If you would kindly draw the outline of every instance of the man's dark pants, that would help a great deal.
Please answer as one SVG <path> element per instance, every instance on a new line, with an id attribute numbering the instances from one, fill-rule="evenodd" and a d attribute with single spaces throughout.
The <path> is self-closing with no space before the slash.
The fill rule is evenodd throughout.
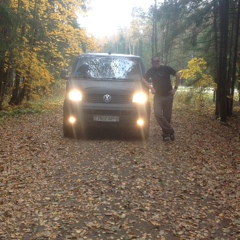
<path id="1" fill-rule="evenodd" d="M 173 102 L 173 96 L 170 94 L 166 96 L 159 96 L 155 94 L 154 97 L 154 114 L 156 119 L 158 123 L 162 129 L 163 135 L 166 135 L 174 133 L 174 131 L 172 127 L 171 126 L 171 121 Z"/>

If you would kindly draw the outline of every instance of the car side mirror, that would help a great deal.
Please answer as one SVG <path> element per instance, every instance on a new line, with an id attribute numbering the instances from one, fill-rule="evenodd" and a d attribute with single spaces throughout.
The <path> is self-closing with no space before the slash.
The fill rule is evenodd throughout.
<path id="1" fill-rule="evenodd" d="M 69 70 L 65 69 L 61 71 L 60 76 L 62 79 L 67 80 L 69 79 L 68 72 L 68 71 Z"/>

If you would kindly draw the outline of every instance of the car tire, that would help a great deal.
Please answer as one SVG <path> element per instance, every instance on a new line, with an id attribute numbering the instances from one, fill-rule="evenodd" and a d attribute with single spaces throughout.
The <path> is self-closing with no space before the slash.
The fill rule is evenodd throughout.
<path id="1" fill-rule="evenodd" d="M 142 141 L 143 140 L 147 140 L 149 137 L 149 126 L 146 127 L 140 131 Z"/>
<path id="2" fill-rule="evenodd" d="M 86 134 L 87 133 L 83 132 L 83 128 L 81 126 L 77 125 L 76 126 L 70 125 L 67 123 L 66 124 L 66 120 L 63 120 L 63 135 L 64 137 L 77 139 L 86 137 Z"/>
<path id="3" fill-rule="evenodd" d="M 147 126 L 141 129 L 134 129 L 133 133 L 133 137 L 140 140 L 147 140 L 149 137 L 149 125 L 147 125 Z"/>
<path id="4" fill-rule="evenodd" d="M 73 128 L 63 123 L 63 136 L 69 138 L 73 138 L 74 137 L 74 133 Z"/>

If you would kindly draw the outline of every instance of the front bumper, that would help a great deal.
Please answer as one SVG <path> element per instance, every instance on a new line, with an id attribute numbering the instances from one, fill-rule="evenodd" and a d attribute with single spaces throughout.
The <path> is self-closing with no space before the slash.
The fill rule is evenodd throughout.
<path id="1" fill-rule="evenodd" d="M 118 128 L 130 128 L 137 127 L 136 121 L 139 119 L 143 120 L 145 124 L 142 126 L 149 126 L 150 112 L 150 103 L 142 105 L 132 103 L 130 104 L 108 104 L 74 103 L 66 101 L 65 100 L 63 109 L 64 117 L 64 125 L 73 125 L 73 123 L 69 123 L 69 117 L 73 117 L 77 120 L 74 122 L 74 127 L 80 127 L 84 128 L 93 127 L 104 127 L 111 128 L 109 127 Z"/>

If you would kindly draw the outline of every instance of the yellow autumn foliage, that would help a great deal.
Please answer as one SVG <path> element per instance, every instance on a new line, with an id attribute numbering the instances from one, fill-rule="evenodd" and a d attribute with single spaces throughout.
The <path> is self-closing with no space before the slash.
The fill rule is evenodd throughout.
<path id="1" fill-rule="evenodd" d="M 85 13 L 81 7 L 88 3 L 84 0 L 64 0 L 60 1 L 38 0 L 11 0 L 6 1 L 11 21 L 12 27 L 3 38 L 2 42 L 7 44 L 0 46 L 0 53 L 1 51 L 4 64 L 0 71 L 9 72 L 10 79 L 4 80 L 12 82 L 7 85 L 11 86 L 12 93 L 11 95 L 17 99 L 20 94 L 27 94 L 20 99 L 12 100 L 12 104 L 20 104 L 24 97 L 30 98 L 34 93 L 41 95 L 50 92 L 55 81 L 59 81 L 60 76 L 59 72 L 73 62 L 76 56 L 86 51 L 98 52 L 97 44 L 95 39 L 87 35 L 86 31 L 78 26 L 77 21 L 78 16 Z M 1 95 L 5 97 L 11 92 L 8 89 Z M 4 26 L 6 30 L 10 26 Z M 4 49 L 5 45 L 9 48 Z M 2 103 L 0 101 L 0 109 Z"/>
<path id="2" fill-rule="evenodd" d="M 21 75 L 22 79 L 22 85 L 26 85 L 32 94 L 40 89 L 45 93 L 49 92 L 49 87 L 54 80 L 53 77 L 47 68 L 47 64 L 45 63 L 43 59 L 39 59 L 36 53 L 25 50 L 20 50 L 16 56 L 16 57 L 14 61 L 16 72 Z"/>
<path id="3" fill-rule="evenodd" d="M 207 65 L 206 61 L 202 58 L 194 58 L 188 62 L 188 67 L 189 68 L 180 70 L 179 73 L 181 74 L 181 78 L 186 80 L 187 81 L 187 85 L 192 86 L 198 88 L 204 88 L 211 87 L 216 88 L 216 85 L 213 80 L 212 76 L 206 73 L 207 71 Z"/>

